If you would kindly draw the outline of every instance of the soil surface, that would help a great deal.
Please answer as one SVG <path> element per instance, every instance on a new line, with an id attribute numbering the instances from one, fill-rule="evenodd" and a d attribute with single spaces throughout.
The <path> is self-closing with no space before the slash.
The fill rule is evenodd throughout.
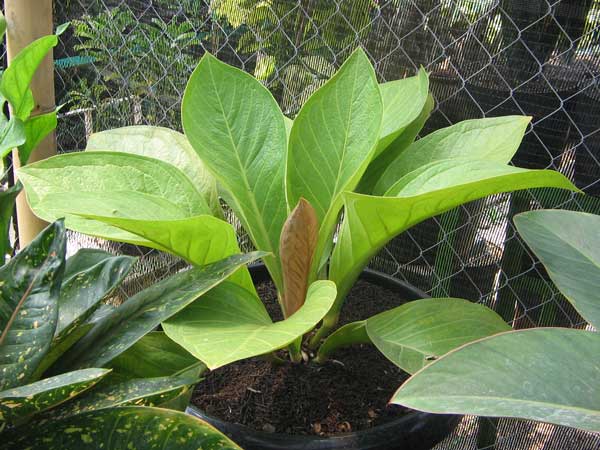
<path id="1" fill-rule="evenodd" d="M 287 363 L 277 366 L 257 357 L 235 363 L 206 374 L 205 379 L 197 385 L 192 402 L 196 406 L 210 415 L 225 421 L 241 424 L 260 431 L 293 434 L 329 435 L 338 433 L 363 430 L 393 420 L 410 411 L 397 405 L 387 405 L 388 399 L 409 375 L 384 358 L 372 345 L 356 345 L 336 351 L 327 363 L 320 365 L 311 362 L 297 364 Z M 399 305 L 404 302 L 400 295 L 362 280 L 357 282 L 346 300 L 341 316 L 340 324 L 366 319 L 372 315 Z M 262 283 L 256 287 L 273 320 L 281 320 L 276 292 L 271 283 Z"/>

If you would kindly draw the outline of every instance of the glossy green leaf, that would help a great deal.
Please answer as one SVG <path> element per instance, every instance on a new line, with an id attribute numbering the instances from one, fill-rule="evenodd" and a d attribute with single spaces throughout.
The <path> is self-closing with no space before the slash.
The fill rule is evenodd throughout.
<path id="1" fill-rule="evenodd" d="M 59 338 L 68 333 L 70 329 L 86 320 L 99 305 L 100 301 L 113 291 L 124 279 L 131 269 L 137 258 L 126 256 L 116 256 L 100 250 L 90 249 L 82 249 L 67 260 L 59 301 L 59 318 L 55 336 Z"/>
<path id="2" fill-rule="evenodd" d="M 59 337 L 54 337 L 50 348 L 36 369 L 31 378 L 33 380 L 37 380 L 47 375 L 59 374 L 61 371 L 53 369 L 53 366 L 61 356 L 65 353 L 93 328 L 93 323 L 86 322 L 75 326 L 70 332 Z"/>
<path id="3" fill-rule="evenodd" d="M 429 81 L 427 73 L 422 67 L 416 76 L 388 82 L 384 83 L 379 86 L 383 104 L 383 118 L 381 130 L 377 147 L 374 157 L 379 156 L 399 135 L 403 133 L 410 124 L 418 118 L 422 111 L 428 98 L 429 90 Z"/>
<path id="4" fill-rule="evenodd" d="M 82 392 L 92 387 L 111 371 L 104 369 L 90 368 L 66 373 L 29 384 L 3 391 L 0 391 L 0 420 L 11 422 L 54 407 L 78 395 Z"/>
<path id="5" fill-rule="evenodd" d="M 469 120 L 461 122 L 449 127 L 438 130 L 420 139 L 401 152 L 396 159 L 392 161 L 376 185 L 373 191 L 375 195 L 381 195 L 402 177 L 424 165 L 441 160 L 471 159 L 502 163 L 507 164 L 516 152 L 520 144 L 530 118 L 523 116 L 502 116 L 504 117 Z"/>
<path id="6" fill-rule="evenodd" d="M 185 219 L 168 221 L 158 221 L 127 219 L 93 216 L 88 217 L 137 235 L 148 241 L 150 246 L 170 253 L 180 257 L 193 264 L 199 266 L 214 262 L 223 258 L 240 252 L 235 231 L 229 223 L 208 215 L 202 215 Z M 242 267 L 228 279 L 239 284 L 250 292 L 255 292 L 255 288 L 246 267 Z"/>
<path id="7" fill-rule="evenodd" d="M 26 138 L 26 141 L 19 146 L 19 158 L 22 165 L 26 165 L 30 157 L 33 152 L 37 147 L 50 133 L 56 129 L 57 125 L 57 109 L 48 113 L 35 116 L 28 119 L 24 124 L 24 130 Z"/>
<path id="8" fill-rule="evenodd" d="M 184 413 L 156 408 L 130 406 L 89 412 L 54 422 L 49 422 L 33 428 L 18 428 L 9 434 L 3 435 L 2 450 L 21 450 L 25 448 L 32 450 L 97 450 L 101 448 L 115 450 L 129 450 L 133 449 L 154 450 L 172 449 L 183 450 L 241 450 L 239 447 L 211 426 L 202 421 Z"/>
<path id="9" fill-rule="evenodd" d="M 398 137 L 389 145 L 385 149 L 380 155 L 372 160 L 369 165 L 357 187 L 356 192 L 368 194 L 372 194 L 376 185 L 382 177 L 384 172 L 401 153 L 412 144 L 417 136 L 421 131 L 430 114 L 434 107 L 434 102 L 433 97 L 429 95 L 419 116 L 406 126 Z"/>
<path id="10" fill-rule="evenodd" d="M 454 350 L 414 375 L 393 395 L 391 402 L 415 409 L 437 413 L 454 413 L 479 415 L 493 417 L 513 417 L 547 422 L 600 432 L 600 391 L 595 381 L 600 379 L 600 365 L 598 361 L 598 350 L 600 346 L 600 334 L 580 330 L 553 328 L 540 328 L 505 333 L 482 339 Z"/>
<path id="11" fill-rule="evenodd" d="M 203 196 L 214 214 L 220 217 L 222 213 L 218 198 L 215 178 L 210 174 L 190 144 L 185 135 L 176 131 L 167 128 L 152 126 L 129 126 L 95 133 L 90 136 L 87 143 L 86 151 L 113 151 L 131 153 L 143 156 L 152 157 L 173 165 L 182 171 L 192 182 Z"/>
<path id="12" fill-rule="evenodd" d="M 80 152 L 53 157 L 21 168 L 18 175 L 25 187 L 29 203 L 36 215 L 46 220 L 53 220 L 59 217 L 66 217 L 66 224 L 68 228 L 88 234 L 115 240 L 142 245 L 146 244 L 145 240 L 116 228 L 82 218 L 82 214 L 153 220 L 169 220 L 186 218 L 202 214 L 211 214 L 207 204 L 187 176 L 173 166 L 153 158 L 130 154 L 111 152 Z"/>
<path id="13" fill-rule="evenodd" d="M 197 363 L 197 359 L 175 342 L 167 337 L 164 332 L 155 332 L 149 333 L 136 342 L 136 343 L 109 363 L 114 372 L 123 378 L 159 377 L 172 375 L 181 371 Z"/>
<path id="14" fill-rule="evenodd" d="M 179 273 L 155 284 L 127 300 L 121 305 L 96 323 L 93 329 L 60 360 L 66 367 L 80 368 L 104 365 L 130 347 L 146 334 L 155 329 L 158 325 L 186 307 L 220 283 L 241 267 L 263 256 L 262 251 L 241 255 L 234 255 L 215 263 Z"/>
<path id="15" fill-rule="evenodd" d="M 264 260 L 277 287 L 281 287 L 281 270 L 278 258 L 278 250 L 280 231 L 287 214 L 284 186 L 286 135 L 284 117 L 269 91 L 249 74 L 220 62 L 207 52 L 190 78 L 183 98 L 182 119 L 184 130 L 191 144 L 222 187 L 221 194 L 244 226 L 257 249 L 273 253 Z"/>
<path id="16" fill-rule="evenodd" d="M 22 188 L 22 184 L 18 183 L 16 185 L 0 192 L 0 234 L 1 232 L 0 241 L 0 265 L 4 264 L 6 256 L 11 251 L 11 246 L 9 238 L 9 228 L 14 209 L 16 197 L 20 192 Z"/>
<path id="17" fill-rule="evenodd" d="M 64 223 L 59 220 L 44 230 L 25 248 L 0 269 L 0 346 L 0 390 L 4 390 L 27 383 L 48 350 L 58 321 L 58 309 L 57 302 L 63 273 L 66 242 Z"/>
<path id="18" fill-rule="evenodd" d="M 401 306 L 373 316 L 366 321 L 366 332 L 373 343 L 388 359 L 408 373 L 413 373 L 451 350 L 469 342 L 491 335 L 507 331 L 511 329 L 498 314 L 486 307 L 466 300 L 453 298 L 437 298 L 411 301 Z"/>
<path id="19" fill-rule="evenodd" d="M 41 38 L 30 44 L 25 48 L 13 59 L 8 67 L 4 72 L 0 84 L 0 92 L 11 105 L 14 116 L 24 121 L 28 118 L 35 104 L 31 91 L 29 87 L 33 77 L 37 69 L 48 53 L 58 42 L 57 36 L 52 35 Z"/>
<path id="20" fill-rule="evenodd" d="M 392 238 L 416 224 L 426 219 L 440 214 L 464 203 L 498 193 L 537 187 L 552 187 L 577 190 L 568 180 L 558 172 L 541 170 L 526 170 L 497 164 L 474 161 L 459 161 L 452 165 L 442 160 L 439 164 L 444 169 L 437 172 L 429 166 L 421 170 L 416 178 L 410 175 L 396 185 L 398 197 L 379 197 L 350 193 L 345 194 L 345 215 L 338 241 L 332 256 L 329 277 L 337 285 L 339 294 L 336 304 L 332 310 L 333 315 L 339 312 L 344 297 L 370 259 Z M 452 174 L 446 177 L 447 172 Z"/>
<path id="21" fill-rule="evenodd" d="M 551 279 L 561 292 L 573 305 L 585 320 L 600 331 L 600 301 L 599 297 L 600 287 L 600 216 L 579 212 L 551 210 L 525 212 L 513 218 L 519 233 L 545 267 Z"/>
<path id="22" fill-rule="evenodd" d="M 114 382 L 109 378 L 84 394 L 54 410 L 48 415 L 48 419 L 55 420 L 91 411 L 126 405 L 153 406 L 160 404 L 177 396 L 190 385 L 194 384 L 198 381 L 198 377 L 188 374 L 174 376 L 156 377 L 147 377 L 119 382 Z"/>
<path id="23" fill-rule="evenodd" d="M 7 121 L 3 120 L 0 126 L 0 157 L 3 158 L 7 156 L 12 150 L 26 143 L 27 139 L 25 126 L 21 120 L 14 117 Z"/>
<path id="24" fill-rule="evenodd" d="M 286 346 L 311 329 L 322 319 L 333 303 L 336 292 L 335 285 L 328 281 L 317 281 L 310 285 L 305 303 L 297 312 L 285 320 L 273 323 L 263 305 L 253 301 L 246 291 L 231 283 L 224 283 L 209 292 L 202 298 L 163 324 L 163 328 L 168 336 L 203 362 L 212 370 L 232 362 L 271 352 Z"/>
<path id="25" fill-rule="evenodd" d="M 320 261 L 326 242 L 330 240 L 343 204 L 341 195 L 345 191 L 354 189 L 372 157 L 375 151 L 381 127 L 383 106 L 374 70 L 363 50 L 359 48 L 349 57 L 336 74 L 307 100 L 294 121 L 289 140 L 286 180 L 287 200 L 289 205 L 296 205 L 301 198 L 305 198 L 314 208 L 320 225 L 319 240 L 315 254 L 315 261 Z"/>

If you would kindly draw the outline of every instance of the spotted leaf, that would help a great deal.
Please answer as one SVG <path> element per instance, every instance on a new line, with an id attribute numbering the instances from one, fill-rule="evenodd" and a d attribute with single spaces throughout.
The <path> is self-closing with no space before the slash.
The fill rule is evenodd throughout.
<path id="1" fill-rule="evenodd" d="M 21 450 L 25 448 L 32 450 L 96 450 L 100 448 L 115 450 L 128 449 L 148 450 L 161 449 L 194 450 L 242 450 L 238 446 L 207 423 L 183 413 L 164 409 L 132 406 L 93 411 L 33 427 L 19 427 L 3 436 L 2 450 Z"/>
<path id="2" fill-rule="evenodd" d="M 72 398 L 93 386 L 111 371 L 107 369 L 102 369 L 93 368 L 70 372 L 25 385 L 0 392 L 0 418 L 9 422 L 26 417 L 51 408 Z"/>
<path id="3" fill-rule="evenodd" d="M 49 349 L 58 322 L 58 309 L 57 302 L 64 269 L 65 245 L 65 229 L 63 221 L 58 221 L 43 230 L 34 241 L 7 264 L 0 268 L 0 391 L 27 383 Z"/>

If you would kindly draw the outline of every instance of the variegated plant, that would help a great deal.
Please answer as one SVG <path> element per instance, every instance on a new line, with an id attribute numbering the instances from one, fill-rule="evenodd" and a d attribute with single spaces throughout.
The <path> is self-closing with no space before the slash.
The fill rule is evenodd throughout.
<path id="1" fill-rule="evenodd" d="M 255 247 L 269 253 L 263 258 L 278 292 L 284 320 L 273 324 L 249 279 L 231 278 L 162 324 L 167 335 L 213 369 L 238 360 L 287 348 L 293 361 L 302 361 L 302 344 L 314 351 L 336 326 L 345 297 L 367 263 L 388 241 L 417 223 L 467 202 L 497 193 L 537 187 L 575 188 L 565 177 L 554 171 L 521 169 L 508 164 L 519 147 L 530 117 L 512 116 L 465 121 L 415 140 L 433 108 L 427 73 L 421 69 L 415 77 L 379 84 L 366 54 L 358 48 L 333 77 L 308 99 L 295 119 L 285 117 L 270 92 L 253 77 L 206 54 L 190 78 L 183 100 L 182 117 L 185 134 L 157 127 L 130 127 L 93 134 L 84 153 L 60 156 L 27 167 L 20 172 L 32 209 L 45 220 L 65 216 L 67 226 L 85 233 L 156 248 L 179 256 L 194 264 L 202 264 L 211 253 L 229 254 L 236 237 L 221 217 L 218 196 L 233 210 Z M 319 362 L 338 347 L 356 342 L 370 342 L 400 367 L 411 374 L 461 344 L 509 329 L 495 312 L 462 299 L 422 299 L 336 330 L 315 353 Z M 302 339 L 321 322 L 321 327 L 307 340 Z M 343 212 L 342 228 L 335 232 Z"/>
<path id="2" fill-rule="evenodd" d="M 171 277 L 127 300 L 119 308 L 102 302 L 121 282 L 130 270 L 136 258 L 125 256 L 114 256 L 98 250 L 81 250 L 65 261 L 65 228 L 61 220 L 48 227 L 30 244 L 0 269 L 0 449 L 31 449 L 136 448 L 154 448 L 161 446 L 183 448 L 239 448 L 210 426 L 175 410 L 159 409 L 151 406 L 176 407 L 178 397 L 186 397 L 190 387 L 197 382 L 202 364 L 180 347 L 171 345 L 163 333 L 148 333 L 162 320 L 173 314 L 232 273 L 251 257 L 233 257 L 218 263 Z M 168 358 L 170 365 L 161 364 L 139 376 L 127 360 L 136 357 L 136 366 L 149 365 Z M 139 359 L 139 349 L 150 344 L 156 346 L 157 340 L 161 345 Z M 117 424 L 127 432 L 115 436 L 112 431 Z"/>

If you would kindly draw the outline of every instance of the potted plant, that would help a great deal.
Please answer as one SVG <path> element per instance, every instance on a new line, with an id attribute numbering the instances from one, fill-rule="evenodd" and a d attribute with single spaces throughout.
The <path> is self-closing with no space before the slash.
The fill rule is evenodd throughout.
<path id="1" fill-rule="evenodd" d="M 20 170 L 31 207 L 42 218 L 66 217 L 67 226 L 84 233 L 168 251 L 197 266 L 236 252 L 234 232 L 227 223 L 213 215 L 219 210 L 217 193 L 233 211 L 256 248 L 268 253 L 262 258 L 274 287 L 283 320 L 272 322 L 245 268 L 161 324 L 166 334 L 213 370 L 258 356 L 289 368 L 289 376 L 303 378 L 301 367 L 318 373 L 334 351 L 356 342 L 370 342 L 397 367 L 410 374 L 462 344 L 509 329 L 491 309 L 460 299 L 420 299 L 336 328 L 345 299 L 369 261 L 391 239 L 417 223 L 469 201 L 500 192 L 544 186 L 575 189 L 565 177 L 554 171 L 521 169 L 507 164 L 518 148 L 530 118 L 515 116 L 465 121 L 414 141 L 433 107 L 425 70 L 413 77 L 379 85 L 367 56 L 360 48 L 353 53 L 334 76 L 308 99 L 294 120 L 285 117 L 267 89 L 249 75 L 206 54 L 190 79 L 183 99 L 182 114 L 185 135 L 167 129 L 152 127 L 129 127 L 92 135 L 86 152 L 58 156 Z M 415 448 L 428 448 L 443 437 L 430 431 L 444 423 L 447 434 L 453 420 L 409 412 L 406 420 L 400 418 L 380 427 L 346 436 L 346 442 L 334 437 L 301 437 L 259 436 L 240 427 L 235 437 L 244 448 L 282 448 L 282 438 L 286 448 L 341 448 L 350 441 L 361 442 L 359 448 L 397 448 L 404 442 L 420 442 Z M 399 373 L 382 376 L 400 384 Z M 378 291 L 379 301 L 392 294 Z M 287 364 L 280 349 L 290 355 Z"/>

